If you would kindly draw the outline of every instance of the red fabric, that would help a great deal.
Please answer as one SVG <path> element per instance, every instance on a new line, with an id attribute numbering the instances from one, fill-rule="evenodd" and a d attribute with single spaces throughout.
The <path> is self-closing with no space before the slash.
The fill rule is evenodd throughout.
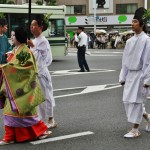
<path id="1" fill-rule="evenodd" d="M 5 141 L 9 141 L 7 142 L 12 141 L 21 142 L 30 140 L 34 140 L 35 139 L 41 135 L 47 130 L 47 126 L 43 123 L 45 122 L 39 121 L 38 123 L 30 127 L 20 127 L 22 128 L 17 127 L 13 127 L 5 126 L 5 133 L 4 137 Z"/>
<path id="2" fill-rule="evenodd" d="M 7 55 L 7 62 L 10 62 L 14 55 L 15 54 L 11 53 Z"/>

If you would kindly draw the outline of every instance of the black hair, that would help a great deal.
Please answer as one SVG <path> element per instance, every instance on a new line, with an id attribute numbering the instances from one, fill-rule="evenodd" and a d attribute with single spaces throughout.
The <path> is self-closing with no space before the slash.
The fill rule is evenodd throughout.
<path id="1" fill-rule="evenodd" d="M 141 28 L 143 25 L 143 30 L 146 34 L 147 32 L 147 26 L 142 19 L 140 21 L 139 19 L 139 24 Z"/>
<path id="2" fill-rule="evenodd" d="M 48 22 L 47 24 L 44 19 L 44 15 L 43 14 L 39 14 L 35 16 L 34 20 L 36 20 L 38 25 L 41 26 L 43 26 L 42 32 L 43 31 L 47 30 L 48 26 Z"/>
<path id="3" fill-rule="evenodd" d="M 16 27 L 18 28 L 15 28 L 14 33 L 15 31 L 15 36 L 18 42 L 21 43 L 26 43 L 27 41 L 27 33 L 24 28 L 20 27 Z"/>
<path id="4" fill-rule="evenodd" d="M 80 26 L 78 26 L 78 29 L 82 30 L 83 31 L 84 31 L 84 27 Z"/>
<path id="5" fill-rule="evenodd" d="M 7 25 L 7 23 L 6 19 L 2 18 L 0 18 L 0 26 L 2 26 L 2 27 L 6 25 Z"/>

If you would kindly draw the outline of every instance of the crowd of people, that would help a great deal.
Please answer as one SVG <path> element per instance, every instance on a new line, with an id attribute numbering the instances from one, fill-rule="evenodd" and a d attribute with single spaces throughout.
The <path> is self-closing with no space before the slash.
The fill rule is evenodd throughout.
<path id="1" fill-rule="evenodd" d="M 88 33 L 86 33 L 88 37 L 87 42 L 87 48 L 90 49 L 123 49 L 125 46 L 127 40 L 134 36 L 134 32 L 129 32 L 131 31 L 127 32 L 120 33 L 117 31 L 112 31 L 109 33 L 96 33 L 96 36 L 93 32 L 91 33 L 86 32 Z M 76 43 L 74 35 L 72 38 L 71 38 L 68 32 L 66 35 L 67 38 L 68 48 L 75 47 L 77 47 L 77 41 Z M 150 36 L 149 32 L 148 31 L 147 35 Z M 75 33 L 74 34 L 75 36 Z"/>

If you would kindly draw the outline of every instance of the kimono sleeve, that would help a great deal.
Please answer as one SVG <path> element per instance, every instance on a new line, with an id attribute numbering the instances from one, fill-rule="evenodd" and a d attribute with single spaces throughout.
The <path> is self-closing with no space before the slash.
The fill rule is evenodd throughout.
<path id="1" fill-rule="evenodd" d="M 144 84 L 150 85 L 150 38 L 148 38 L 145 46 L 145 55 L 143 57 L 143 65 L 144 63 L 143 68 L 143 72 Z"/>
<path id="2" fill-rule="evenodd" d="M 128 70 L 126 66 L 125 65 L 125 61 L 128 55 L 127 56 L 128 53 L 127 52 L 129 44 L 129 42 L 128 40 L 124 50 L 122 60 L 122 66 L 121 71 L 119 77 L 119 82 L 124 82 L 126 80 L 126 76 L 128 72 Z"/>

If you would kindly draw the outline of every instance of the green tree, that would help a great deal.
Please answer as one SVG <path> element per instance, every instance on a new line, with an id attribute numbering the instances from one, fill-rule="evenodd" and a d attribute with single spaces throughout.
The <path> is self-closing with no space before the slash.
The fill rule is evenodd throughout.
<path id="1" fill-rule="evenodd" d="M 6 4 L 7 2 L 7 0 L 0 0 L 0 4 Z"/>
<path id="2" fill-rule="evenodd" d="M 16 3 L 12 0 L 10 0 L 6 3 L 9 4 L 14 4 Z"/>
<path id="3" fill-rule="evenodd" d="M 56 5 L 56 0 L 43 0 L 46 1 L 46 5 L 51 5 L 52 6 Z"/>
<path id="4" fill-rule="evenodd" d="M 41 0 L 37 0 L 36 3 L 38 5 L 42 5 L 42 1 Z"/>

